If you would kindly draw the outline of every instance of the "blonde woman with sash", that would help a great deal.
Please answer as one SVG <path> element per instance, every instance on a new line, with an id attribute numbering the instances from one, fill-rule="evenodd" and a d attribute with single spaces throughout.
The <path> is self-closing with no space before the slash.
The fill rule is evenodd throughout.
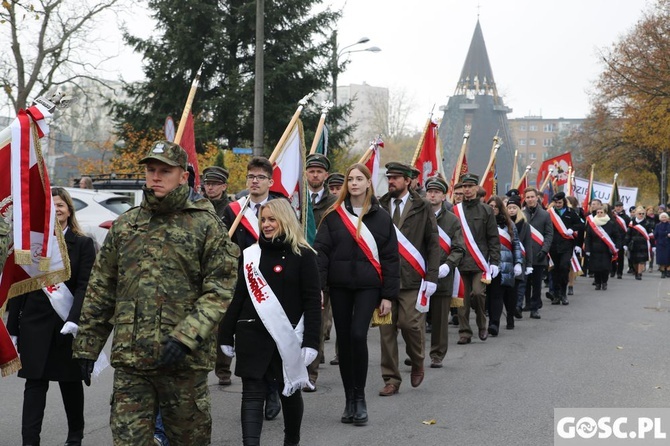
<path id="1" fill-rule="evenodd" d="M 337 200 L 325 215 L 318 230 L 314 245 L 317 251 L 322 288 L 329 287 L 339 354 L 339 369 L 345 392 L 346 404 L 340 422 L 364 425 L 368 420 L 365 392 L 368 364 L 367 332 L 374 310 L 382 317 L 390 312 L 392 300 L 397 298 L 399 291 L 400 264 L 397 239 L 391 216 L 381 208 L 373 190 L 370 171 L 363 164 L 354 164 L 347 169 L 343 185 Z"/>
<path id="2" fill-rule="evenodd" d="M 316 254 L 304 238 L 301 227 L 289 202 L 283 199 L 267 201 L 259 210 L 259 241 L 244 250 L 240 274 L 233 299 L 224 317 L 219 334 L 219 344 L 224 354 L 231 357 L 237 354 L 235 374 L 241 378 L 243 386 L 241 410 L 243 445 L 259 445 L 264 415 L 263 410 L 268 383 L 277 382 L 281 391 L 280 397 L 284 421 L 284 445 L 299 445 L 300 431 L 304 408 L 301 393 L 301 388 L 311 386 L 306 368 L 316 357 L 319 344 L 321 317 L 321 299 Z"/>

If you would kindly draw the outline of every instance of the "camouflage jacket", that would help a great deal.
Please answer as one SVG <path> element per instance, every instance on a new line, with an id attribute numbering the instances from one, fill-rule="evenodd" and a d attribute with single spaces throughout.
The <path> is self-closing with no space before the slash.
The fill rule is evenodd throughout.
<path id="1" fill-rule="evenodd" d="M 158 370 L 162 349 L 169 337 L 173 337 L 192 350 L 176 368 L 208 370 L 213 369 L 216 347 L 216 337 L 212 332 L 223 316 L 233 294 L 237 277 L 237 259 L 240 250 L 229 238 L 224 226 L 206 199 L 188 201 L 189 188 L 184 184 L 159 201 L 151 190 L 146 190 L 142 204 L 120 216 L 112 225 L 94 265 L 81 314 L 79 332 L 74 345 L 73 358 L 96 359 L 114 328 L 111 358 L 111 366 L 147 370 Z"/>

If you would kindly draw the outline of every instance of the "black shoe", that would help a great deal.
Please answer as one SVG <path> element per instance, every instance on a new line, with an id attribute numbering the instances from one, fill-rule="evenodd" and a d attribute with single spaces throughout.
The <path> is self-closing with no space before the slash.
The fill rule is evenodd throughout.
<path id="1" fill-rule="evenodd" d="M 550 291 L 548 291 L 545 293 L 545 297 L 549 300 L 552 301 L 552 305 L 553 303 L 554 298 L 555 300 L 555 295 Z"/>
<path id="2" fill-rule="evenodd" d="M 493 337 L 496 337 L 498 334 L 498 326 L 496 325 L 490 325 L 488 328 L 489 335 Z"/>
<path id="3" fill-rule="evenodd" d="M 535 319 L 541 319 L 541 317 L 538 311 L 532 311 L 530 315 L 530 318 Z M 552 303 L 553 305 L 553 300 Z"/>
<path id="4" fill-rule="evenodd" d="M 365 398 L 365 388 L 354 388 L 354 412 L 353 421 L 354 425 L 359 426 L 365 425 L 368 421 L 368 415 L 366 403 Z"/>
<path id="5" fill-rule="evenodd" d="M 573 295 L 573 286 L 568 286 L 567 295 Z"/>
<path id="6" fill-rule="evenodd" d="M 518 319 L 522 319 L 523 317 L 522 313 L 522 309 L 518 307 L 516 307 L 514 315 L 514 317 Z"/>
<path id="7" fill-rule="evenodd" d="M 636 274 L 635 277 L 636 280 L 642 280 L 642 278 L 641 274 Z"/>
<path id="8" fill-rule="evenodd" d="M 277 417 L 281 410 L 281 406 L 279 400 L 279 395 L 277 391 L 273 389 L 266 394 L 265 409 L 264 414 L 266 420 L 273 420 Z"/>
<path id="9" fill-rule="evenodd" d="M 601 284 L 596 284 L 595 286 L 595 290 L 601 290 Z"/>
<path id="10" fill-rule="evenodd" d="M 562 295 L 560 301 L 562 305 L 569 305 L 569 302 L 566 295 Z"/>
<path id="11" fill-rule="evenodd" d="M 607 283 L 603 283 L 602 286 L 602 288 L 600 288 L 604 291 L 607 290 Z"/>
<path id="12" fill-rule="evenodd" d="M 404 364 L 407 366 L 411 366 L 412 364 L 410 359 L 408 358 L 407 357 L 404 361 Z"/>
<path id="13" fill-rule="evenodd" d="M 526 312 L 531 311 L 529 306 L 524 306 L 521 310 L 522 312 Z"/>
<path id="14" fill-rule="evenodd" d="M 339 359 L 337 354 L 329 363 L 331 364 L 329 365 L 339 365 Z"/>
<path id="15" fill-rule="evenodd" d="M 342 415 L 341 420 L 342 423 L 349 424 L 353 423 L 354 413 L 354 389 L 345 389 L 345 409 Z"/>
<path id="16" fill-rule="evenodd" d="M 551 303 L 553 305 L 560 305 L 561 301 L 562 300 L 558 297 L 557 297 L 553 299 Z"/>
<path id="17" fill-rule="evenodd" d="M 622 275 L 621 274 L 617 274 L 617 279 L 622 279 Z"/>
<path id="18" fill-rule="evenodd" d="M 507 316 L 507 320 L 506 329 L 511 330 L 509 329 L 514 329 L 515 319 L 514 321 L 514 316 L 508 314 Z"/>
<path id="19" fill-rule="evenodd" d="M 611 272 L 610 274 L 610 278 L 614 278 L 616 273 L 615 272 Z"/>
<path id="20" fill-rule="evenodd" d="M 459 324 L 458 317 L 457 315 L 453 315 L 450 324 L 453 325 L 458 326 Z"/>

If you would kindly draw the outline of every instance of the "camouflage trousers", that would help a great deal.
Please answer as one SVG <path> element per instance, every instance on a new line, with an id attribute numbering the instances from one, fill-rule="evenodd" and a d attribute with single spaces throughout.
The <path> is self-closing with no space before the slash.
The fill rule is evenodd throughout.
<path id="1" fill-rule="evenodd" d="M 156 417 L 159 407 L 165 427 L 165 431 L 171 446 L 180 446 L 209 445 L 211 440 L 211 428 L 210 397 L 207 385 L 207 371 L 191 370 L 164 372 L 144 372 L 131 369 L 116 369 L 114 376 L 110 422 L 114 446 L 154 446 L 153 437 Z"/>

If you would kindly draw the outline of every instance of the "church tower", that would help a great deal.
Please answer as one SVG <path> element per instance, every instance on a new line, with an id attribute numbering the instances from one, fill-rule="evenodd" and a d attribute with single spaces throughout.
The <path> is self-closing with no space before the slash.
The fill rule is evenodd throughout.
<path id="1" fill-rule="evenodd" d="M 514 143 L 511 137 L 507 117 L 512 109 L 504 105 L 503 100 L 498 94 L 487 52 L 481 27 L 478 19 L 467 55 L 454 95 L 450 97 L 446 106 L 442 106 L 443 115 L 439 130 L 439 135 L 443 145 L 443 157 L 444 171 L 447 177 L 451 178 L 462 144 L 465 126 L 470 125 L 470 135 L 467 152 L 468 171 L 483 176 L 488 163 L 493 143 L 493 138 L 497 133 L 502 144 L 497 154 L 496 163 L 498 194 L 503 195 L 510 187 L 513 165 Z"/>

